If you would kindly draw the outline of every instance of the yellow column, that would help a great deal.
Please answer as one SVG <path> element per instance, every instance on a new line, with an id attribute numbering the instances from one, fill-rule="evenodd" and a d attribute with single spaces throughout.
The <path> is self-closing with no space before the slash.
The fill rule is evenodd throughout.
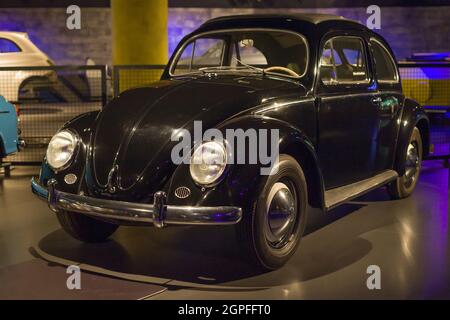
<path id="1" fill-rule="evenodd" d="M 166 64 L 168 59 L 168 46 L 167 31 L 168 9 L 168 0 L 111 0 L 112 22 L 113 52 L 113 64 Z"/>

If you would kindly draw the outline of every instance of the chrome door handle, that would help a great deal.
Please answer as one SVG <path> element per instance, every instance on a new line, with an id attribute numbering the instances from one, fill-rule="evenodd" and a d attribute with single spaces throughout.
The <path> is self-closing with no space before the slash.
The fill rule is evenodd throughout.
<path id="1" fill-rule="evenodd" d="M 372 104 L 378 106 L 381 104 L 382 100 L 382 98 L 380 97 L 375 97 L 371 99 Z"/>

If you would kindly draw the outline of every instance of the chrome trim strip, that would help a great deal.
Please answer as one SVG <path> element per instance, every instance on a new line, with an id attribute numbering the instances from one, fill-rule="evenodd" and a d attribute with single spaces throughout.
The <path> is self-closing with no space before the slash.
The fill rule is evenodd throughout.
<path id="1" fill-rule="evenodd" d="M 283 32 L 293 34 L 300 37 L 304 41 L 306 49 L 307 58 L 304 72 L 298 77 L 288 77 L 292 79 L 299 79 L 305 76 L 308 71 L 310 55 L 310 51 L 309 44 L 306 38 L 303 34 L 290 30 L 286 29 L 268 28 L 236 28 L 234 29 L 218 29 L 210 31 L 200 33 L 186 40 L 183 44 L 175 54 L 171 64 L 169 68 L 169 75 L 172 77 L 177 76 L 183 76 L 196 73 L 192 72 L 183 74 L 174 75 L 172 72 L 182 53 L 186 46 L 190 44 L 193 41 L 203 36 L 208 35 L 220 33 L 232 32 L 251 31 L 268 31 Z M 269 74 L 274 75 L 280 75 L 285 76 L 285 74 L 279 73 L 273 73 L 269 72 Z"/>
<path id="2" fill-rule="evenodd" d="M 42 199 L 47 201 L 51 210 L 55 212 L 62 210 L 73 211 L 95 217 L 136 222 L 152 223 L 157 227 L 161 228 L 167 225 L 229 225 L 238 223 L 242 217 L 242 209 L 238 207 L 228 206 L 207 207 L 181 206 L 167 205 L 166 200 L 166 194 L 161 191 L 155 193 L 154 204 L 133 203 L 121 201 L 100 199 L 86 196 L 62 192 L 56 189 L 56 181 L 52 179 L 48 184 L 48 189 L 43 186 L 33 177 L 31 183 L 32 192 Z"/>
<path id="3" fill-rule="evenodd" d="M 257 114 L 262 114 L 271 110 L 274 109 L 280 108 L 291 105 L 306 103 L 315 101 L 315 98 L 306 98 L 302 99 L 291 101 L 284 102 L 272 101 L 269 102 L 264 105 L 257 106 L 257 108 L 262 108 L 259 110 L 257 110 L 252 113 Z"/>
<path id="4" fill-rule="evenodd" d="M 336 99 L 342 99 L 342 97 L 350 98 L 351 97 L 360 97 L 371 96 L 375 97 L 381 95 L 379 94 L 381 93 L 372 91 L 373 92 L 354 93 L 349 93 L 339 92 L 332 95 L 322 97 L 320 98 L 324 101 Z"/>

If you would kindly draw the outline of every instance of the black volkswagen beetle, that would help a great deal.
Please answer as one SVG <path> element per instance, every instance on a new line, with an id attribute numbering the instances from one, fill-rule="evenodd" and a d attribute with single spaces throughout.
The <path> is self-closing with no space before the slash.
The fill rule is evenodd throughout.
<path id="1" fill-rule="evenodd" d="M 70 121 L 52 138 L 38 179 L 32 179 L 32 192 L 47 201 L 65 231 L 80 241 L 93 242 L 105 240 L 121 225 L 152 225 L 159 227 L 174 225 L 235 225 L 240 243 L 248 256 L 256 265 L 265 269 L 274 269 L 283 265 L 297 248 L 305 226 L 307 206 L 328 210 L 385 184 L 393 200 L 411 195 L 419 177 L 422 158 L 429 153 L 429 122 L 421 106 L 403 95 L 397 66 L 390 48 L 384 39 L 361 24 L 336 16 L 313 14 L 293 15 L 249 15 L 216 18 L 207 22 L 181 41 L 170 60 L 159 82 L 123 92 L 100 111 L 83 114 Z M 180 141 L 176 139 L 178 131 L 192 133 L 200 120 L 203 128 L 223 133 L 232 128 L 245 134 L 245 151 L 255 147 L 248 130 L 277 130 L 277 160 L 267 175 L 262 173 L 262 162 L 243 161 L 234 163 L 226 161 L 236 148 L 232 141 L 200 138 L 187 145 L 190 162 L 173 162 L 173 151 Z"/>

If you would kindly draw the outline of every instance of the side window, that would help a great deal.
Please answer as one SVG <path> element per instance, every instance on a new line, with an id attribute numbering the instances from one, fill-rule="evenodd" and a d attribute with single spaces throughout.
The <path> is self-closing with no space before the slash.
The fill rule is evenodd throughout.
<path id="1" fill-rule="evenodd" d="M 366 58 L 363 40 L 356 37 L 336 37 L 327 41 L 324 46 L 320 62 L 320 77 L 322 82 L 326 85 L 333 84 L 362 83 L 366 83 L 369 81 Z"/>
<path id="2" fill-rule="evenodd" d="M 193 64 L 198 67 L 207 66 L 218 66 L 222 64 L 222 60 L 224 48 L 224 41 L 220 39 L 204 39 L 200 38 L 195 41 L 193 60 Z"/>
<path id="3" fill-rule="evenodd" d="M 375 62 L 375 68 L 376 74 L 378 81 L 385 82 L 398 82 L 398 77 L 394 61 L 392 57 L 386 49 L 375 40 L 371 40 L 371 45 L 374 58 Z"/>
<path id="4" fill-rule="evenodd" d="M 175 74 L 180 74 L 191 71 L 192 69 L 192 59 L 193 47 L 194 47 L 193 43 L 191 43 L 186 46 L 178 60 L 177 65 L 175 72 Z"/>
<path id="5" fill-rule="evenodd" d="M 320 76 L 323 83 L 327 85 L 332 84 L 337 82 L 336 77 L 336 68 L 342 64 L 341 60 L 334 50 L 332 44 L 332 40 L 330 40 L 325 43 L 322 54 L 320 62 Z"/>
<path id="6" fill-rule="evenodd" d="M 212 66 L 220 66 L 222 65 L 224 50 L 224 42 L 222 39 L 204 38 L 199 38 L 185 47 L 177 63 L 176 68 L 174 71 L 175 74 L 182 74 L 193 70 L 197 70 L 203 67 Z"/>
<path id="7" fill-rule="evenodd" d="M 359 67 L 363 66 L 364 62 L 363 58 L 362 51 L 357 49 L 343 49 L 343 52 L 349 64 L 355 67 Z"/>
<path id="8" fill-rule="evenodd" d="M 330 43 L 329 41 L 328 46 L 325 47 L 323 52 L 322 55 L 321 65 L 325 67 L 327 66 L 329 67 L 336 66 L 340 66 L 342 63 L 339 56 L 336 53 L 331 47 L 331 41 Z"/>
<path id="9" fill-rule="evenodd" d="M 8 39 L 2 38 L 0 38 L 0 53 L 8 53 L 21 52 L 21 49 L 12 41 Z"/>

